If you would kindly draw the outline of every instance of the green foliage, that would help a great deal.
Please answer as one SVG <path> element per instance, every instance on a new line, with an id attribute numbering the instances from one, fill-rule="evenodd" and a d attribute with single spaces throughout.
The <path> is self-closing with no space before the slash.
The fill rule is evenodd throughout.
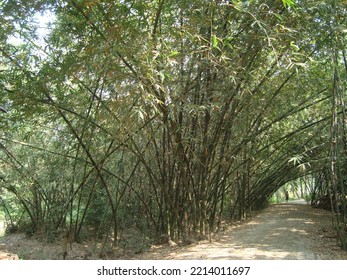
<path id="1" fill-rule="evenodd" d="M 296 5 L 295 1 L 291 0 L 282 0 L 284 6 L 288 8 L 288 7 L 292 7 Z"/>
<path id="2" fill-rule="evenodd" d="M 100 240 L 112 240 L 115 245 L 134 238 L 137 231 L 140 240 L 131 240 L 145 248 L 151 240 L 183 240 L 193 236 L 202 236 L 214 231 L 224 218 L 242 218 L 267 204 L 268 200 L 278 188 L 309 173 L 314 173 L 326 167 L 331 145 L 331 93 L 334 87 L 339 92 L 336 110 L 340 127 L 344 127 L 344 97 L 341 93 L 346 86 L 344 45 L 346 40 L 345 25 L 346 7 L 341 4 L 322 3 L 314 1 L 211 1 L 41 1 L 13 1 L 1 2 L 0 22 L 3 27 L 0 32 L 0 103 L 9 110 L 0 119 L 1 136 L 0 164 L 3 176 L 0 187 L 6 190 L 5 203 L 14 203 L 11 213 L 23 211 L 34 231 L 52 238 L 66 228 L 77 241 L 88 229 Z M 41 35 L 37 15 L 50 11 L 54 19 L 45 35 Z M 344 154 L 345 137 L 342 132 L 338 137 L 339 146 L 334 150 Z M 343 170 L 345 164 L 342 156 L 337 170 Z M 334 83 L 331 78 L 334 72 L 340 74 Z M 341 174 L 340 189 L 345 180 Z M 13 214 L 13 221 L 21 219 Z"/>

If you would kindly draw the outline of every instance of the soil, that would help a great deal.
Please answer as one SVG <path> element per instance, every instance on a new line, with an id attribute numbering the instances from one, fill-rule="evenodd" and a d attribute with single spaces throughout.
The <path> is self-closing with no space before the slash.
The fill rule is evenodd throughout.
<path id="1" fill-rule="evenodd" d="M 72 244 L 68 251 L 67 259 L 155 259 L 159 260 L 174 259 L 194 260 L 199 259 L 217 260 L 244 259 L 267 260 L 289 260 L 293 259 L 304 260 L 347 260 L 347 251 L 342 251 L 338 243 L 337 238 L 331 222 L 331 213 L 325 210 L 312 208 L 303 201 L 294 201 L 287 203 L 272 205 L 249 220 L 233 224 L 212 237 L 212 243 L 206 240 L 186 246 L 181 245 L 171 246 L 167 245 L 155 246 L 143 254 L 133 254 L 119 250 L 102 255 L 93 253 L 99 251 L 96 244 Z M 27 238 L 21 234 L 12 234 L 0 238 L 0 259 L 62 259 L 62 245 L 58 243 L 45 243 L 35 238 Z"/>

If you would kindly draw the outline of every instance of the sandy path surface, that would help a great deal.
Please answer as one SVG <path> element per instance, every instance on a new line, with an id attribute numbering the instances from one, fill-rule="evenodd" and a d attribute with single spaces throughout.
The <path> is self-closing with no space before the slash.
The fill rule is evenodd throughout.
<path id="1" fill-rule="evenodd" d="M 217 236 L 216 241 L 210 242 L 206 241 L 186 247 L 173 249 L 169 250 L 166 254 L 159 249 L 145 255 L 145 258 L 154 259 L 207 259 L 211 260 L 236 259 L 257 259 L 264 260 L 268 259 L 305 260 L 328 259 L 347 259 L 347 252 L 340 250 L 335 237 L 336 237 L 331 225 L 331 216 L 330 212 L 320 209 L 314 209 L 308 205 L 303 201 L 295 201 L 290 203 L 273 205 L 253 218 L 248 222 L 241 225 L 232 227 Z"/>

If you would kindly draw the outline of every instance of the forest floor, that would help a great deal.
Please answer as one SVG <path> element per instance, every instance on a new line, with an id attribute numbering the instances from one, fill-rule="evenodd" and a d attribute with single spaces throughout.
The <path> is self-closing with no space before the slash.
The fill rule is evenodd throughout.
<path id="1" fill-rule="evenodd" d="M 159 260 L 170 259 L 184 259 L 188 260 L 205 259 L 211 260 L 218 259 L 251 259 L 270 260 L 289 259 L 314 260 L 320 259 L 327 260 L 347 260 L 347 251 L 341 250 L 337 242 L 336 234 L 331 224 L 331 213 L 325 210 L 312 208 L 303 201 L 291 201 L 293 202 L 272 205 L 249 220 L 233 224 L 214 236 L 212 242 L 206 241 L 197 242 L 188 246 L 174 246 L 162 245 L 154 246 L 146 252 L 141 254 L 133 254 L 123 251 L 101 256 L 93 253 L 95 246 L 84 244 L 72 244 L 72 248 L 69 250 L 67 259 L 155 259 Z M 26 238 L 18 233 L 0 237 L 0 259 L 62 259 L 61 245 L 53 243 L 48 244 L 33 238 Z"/>

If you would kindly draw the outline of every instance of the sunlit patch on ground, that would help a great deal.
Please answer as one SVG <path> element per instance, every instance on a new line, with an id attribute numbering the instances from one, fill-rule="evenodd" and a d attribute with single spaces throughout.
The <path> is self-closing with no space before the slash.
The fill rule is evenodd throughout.
<path id="1" fill-rule="evenodd" d="M 5 222 L 1 220 L 0 221 L 0 237 L 4 236 L 5 232 Z"/>

